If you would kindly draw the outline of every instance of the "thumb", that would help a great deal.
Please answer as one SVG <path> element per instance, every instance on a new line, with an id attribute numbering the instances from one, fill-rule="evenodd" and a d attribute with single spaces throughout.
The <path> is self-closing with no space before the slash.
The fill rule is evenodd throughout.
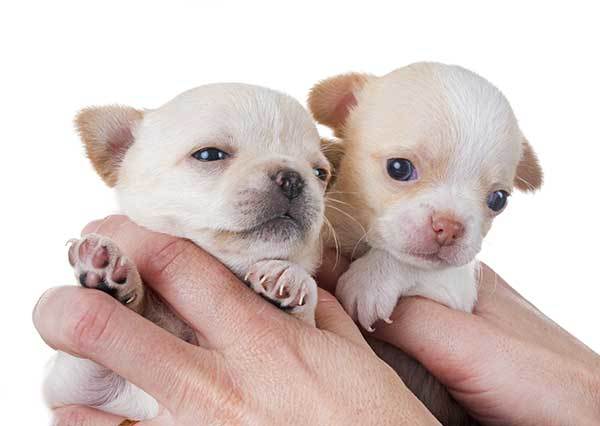
<path id="1" fill-rule="evenodd" d="M 342 307 L 335 297 L 330 293 L 320 288 L 318 290 L 318 302 L 316 310 L 316 324 L 319 329 L 328 331 L 345 338 L 359 345 L 369 347 L 358 328 Z"/>

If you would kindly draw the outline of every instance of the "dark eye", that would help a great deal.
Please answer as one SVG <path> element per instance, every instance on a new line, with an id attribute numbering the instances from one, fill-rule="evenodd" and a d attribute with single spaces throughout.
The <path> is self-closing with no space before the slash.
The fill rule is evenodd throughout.
<path id="1" fill-rule="evenodd" d="M 495 212 L 499 212 L 504 209 L 507 203 L 510 194 L 503 190 L 499 190 L 490 193 L 487 200 L 487 204 L 490 209 Z"/>
<path id="2" fill-rule="evenodd" d="M 417 173 L 416 169 L 410 160 L 401 158 L 393 158 L 387 160 L 387 169 L 388 173 L 393 179 L 401 181 L 408 181 L 417 179 Z"/>
<path id="3" fill-rule="evenodd" d="M 323 181 L 327 180 L 329 173 L 327 170 L 320 168 L 313 168 L 313 172 L 316 177 Z"/>
<path id="4" fill-rule="evenodd" d="M 214 161 L 223 160 L 229 157 L 229 154 L 217 148 L 210 147 L 208 148 L 204 148 L 193 153 L 192 156 L 196 159 L 202 161 Z"/>

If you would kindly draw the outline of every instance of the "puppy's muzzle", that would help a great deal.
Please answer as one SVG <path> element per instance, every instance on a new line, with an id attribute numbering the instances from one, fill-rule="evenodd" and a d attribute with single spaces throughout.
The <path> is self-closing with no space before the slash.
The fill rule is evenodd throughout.
<path id="1" fill-rule="evenodd" d="M 285 196 L 290 200 L 295 198 L 302 194 L 305 183 L 303 179 L 299 173 L 291 169 L 282 169 L 277 172 L 272 178 L 274 182 L 278 185 Z"/>

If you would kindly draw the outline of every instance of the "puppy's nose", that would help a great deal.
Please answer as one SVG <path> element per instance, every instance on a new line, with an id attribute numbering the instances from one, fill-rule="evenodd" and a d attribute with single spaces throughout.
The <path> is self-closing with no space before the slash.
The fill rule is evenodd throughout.
<path id="1" fill-rule="evenodd" d="M 441 217 L 432 217 L 432 227 L 436 235 L 436 241 L 442 246 L 447 246 L 451 245 L 464 234 L 464 227 L 462 223 L 450 218 L 441 216 Z"/>
<path id="2" fill-rule="evenodd" d="M 299 196 L 302 192 L 305 183 L 300 174 L 293 170 L 289 169 L 284 169 L 277 172 L 273 178 L 275 182 L 280 188 L 287 198 L 291 200 Z"/>

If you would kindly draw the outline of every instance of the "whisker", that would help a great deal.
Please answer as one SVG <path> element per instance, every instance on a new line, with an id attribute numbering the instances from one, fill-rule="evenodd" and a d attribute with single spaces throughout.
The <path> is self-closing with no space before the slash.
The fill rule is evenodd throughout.
<path id="1" fill-rule="evenodd" d="M 326 197 L 325 201 L 330 201 L 335 202 L 352 207 L 350 203 L 339 200 L 332 198 Z"/>
<path id="2" fill-rule="evenodd" d="M 334 241 L 335 251 L 336 255 L 334 265 L 331 271 L 335 270 L 338 264 L 340 256 L 341 249 L 340 248 L 338 239 L 335 230 L 329 220 L 325 217 L 324 220 L 330 231 Z"/>
<path id="3" fill-rule="evenodd" d="M 343 210 L 337 207 L 330 205 L 327 207 L 330 208 L 344 215 L 352 220 L 357 224 L 358 224 L 364 234 L 366 231 L 362 224 L 355 218 L 351 215 Z"/>
<path id="4" fill-rule="evenodd" d="M 351 251 L 350 261 L 354 260 L 354 256 L 358 247 L 363 240 L 366 239 L 367 235 L 368 235 L 366 231 L 361 238 L 360 237 L 353 248 L 352 253 Z"/>

